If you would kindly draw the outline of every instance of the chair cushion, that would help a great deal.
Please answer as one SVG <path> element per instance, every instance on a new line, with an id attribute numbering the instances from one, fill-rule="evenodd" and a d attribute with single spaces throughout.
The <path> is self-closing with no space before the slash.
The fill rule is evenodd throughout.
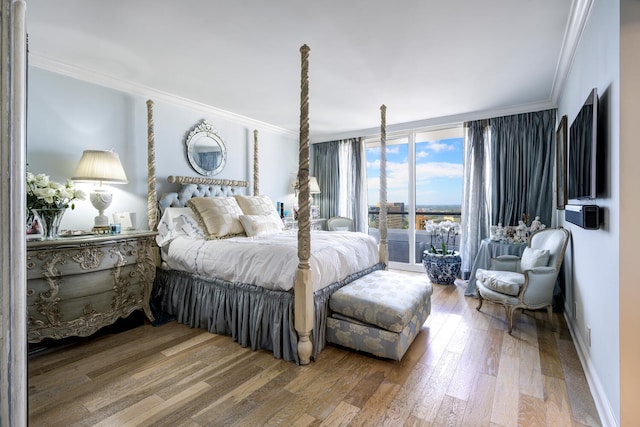
<path id="1" fill-rule="evenodd" d="M 550 254 L 548 250 L 544 249 L 534 249 L 530 247 L 526 247 L 522 255 L 520 263 L 520 267 L 522 271 L 529 270 L 536 267 L 540 267 L 547 266 L 549 259 Z"/>
<path id="2" fill-rule="evenodd" d="M 480 282 L 483 286 L 500 293 L 513 296 L 517 296 L 525 280 L 523 274 L 515 272 L 478 269 L 476 273 L 477 282 Z"/>
<path id="3" fill-rule="evenodd" d="M 335 292 L 330 299 L 329 304 L 332 311 L 346 317 L 390 331 L 400 333 L 411 320 L 420 307 L 424 306 L 430 299 L 432 287 L 425 276 L 410 276 L 386 270 L 378 270 L 354 281 Z"/>

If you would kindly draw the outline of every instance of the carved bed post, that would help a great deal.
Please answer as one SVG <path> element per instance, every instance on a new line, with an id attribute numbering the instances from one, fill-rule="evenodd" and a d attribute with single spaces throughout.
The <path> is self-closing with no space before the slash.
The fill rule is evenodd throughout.
<path id="1" fill-rule="evenodd" d="M 313 346 L 310 337 L 313 326 L 314 317 L 313 290 L 311 279 L 309 260 L 310 254 L 310 223 L 309 180 L 309 135 L 308 76 L 308 60 L 310 48 L 304 44 L 300 49 L 301 55 L 301 94 L 300 117 L 299 164 L 298 179 L 300 187 L 299 197 L 298 227 L 298 255 L 299 261 L 294 290 L 294 299 L 295 327 L 298 334 L 298 353 L 300 364 L 309 364 Z"/>
<path id="2" fill-rule="evenodd" d="M 381 112 L 381 133 L 380 178 L 380 201 L 379 224 L 380 238 L 379 253 L 380 262 L 385 263 L 385 269 L 388 268 L 388 257 L 387 234 L 387 191 L 386 168 L 386 107 L 383 103 L 380 108 Z"/>
<path id="3" fill-rule="evenodd" d="M 253 195 L 259 195 L 259 168 L 258 145 L 258 131 L 257 128 L 254 132 L 254 152 L 253 175 Z"/>
<path id="4" fill-rule="evenodd" d="M 148 202 L 147 206 L 148 214 L 148 225 L 150 231 L 155 231 L 158 225 L 158 221 L 156 183 L 155 158 L 154 122 L 153 119 L 153 106 L 154 104 L 152 100 L 147 100 L 148 120 L 148 151 L 147 155 L 148 159 Z"/>

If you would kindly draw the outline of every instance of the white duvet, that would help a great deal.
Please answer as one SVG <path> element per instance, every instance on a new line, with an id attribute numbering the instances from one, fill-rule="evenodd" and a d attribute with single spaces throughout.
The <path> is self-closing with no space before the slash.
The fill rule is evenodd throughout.
<path id="1" fill-rule="evenodd" d="M 297 230 L 288 230 L 280 233 L 253 237 L 239 237 L 221 240 L 205 240 L 179 236 L 172 239 L 163 257 L 169 268 L 194 273 L 201 276 L 216 277 L 227 281 L 253 284 L 274 290 L 291 290 L 293 286 L 298 265 L 297 246 Z M 378 250 L 376 240 L 367 234 L 356 232 L 339 232 L 311 231 L 311 254 L 310 259 L 311 275 L 314 291 L 345 278 L 349 275 L 375 265 L 378 261 Z"/>

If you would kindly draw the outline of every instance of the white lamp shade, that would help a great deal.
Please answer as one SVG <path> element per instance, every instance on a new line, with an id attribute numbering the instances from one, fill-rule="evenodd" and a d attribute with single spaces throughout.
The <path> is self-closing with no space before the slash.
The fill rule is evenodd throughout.
<path id="1" fill-rule="evenodd" d="M 309 190 L 311 194 L 317 194 L 321 193 L 321 191 L 317 180 L 316 177 L 312 176 L 310 177 L 309 178 Z"/>
<path id="2" fill-rule="evenodd" d="M 309 190 L 310 194 L 317 194 L 321 193 L 321 191 L 317 180 L 315 176 L 310 176 L 309 179 Z M 297 178 L 292 182 L 291 186 L 295 191 L 297 197 L 297 192 L 299 191 L 300 187 L 298 179 Z"/>
<path id="3" fill-rule="evenodd" d="M 78 181 L 97 182 L 115 184 L 126 184 L 128 181 L 120 160 L 118 154 L 112 151 L 89 150 L 85 150 L 79 162 L 74 176 L 71 180 Z"/>

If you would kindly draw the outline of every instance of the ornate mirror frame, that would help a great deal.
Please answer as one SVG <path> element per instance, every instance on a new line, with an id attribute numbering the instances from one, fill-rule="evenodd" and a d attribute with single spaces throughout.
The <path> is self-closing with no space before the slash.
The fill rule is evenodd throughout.
<path id="1" fill-rule="evenodd" d="M 221 172 L 226 164 L 226 160 L 227 154 L 225 145 L 215 129 L 209 121 L 203 120 L 190 131 L 185 141 L 186 147 L 186 155 L 189 163 L 194 170 L 201 175 L 208 176 L 214 176 Z"/>

